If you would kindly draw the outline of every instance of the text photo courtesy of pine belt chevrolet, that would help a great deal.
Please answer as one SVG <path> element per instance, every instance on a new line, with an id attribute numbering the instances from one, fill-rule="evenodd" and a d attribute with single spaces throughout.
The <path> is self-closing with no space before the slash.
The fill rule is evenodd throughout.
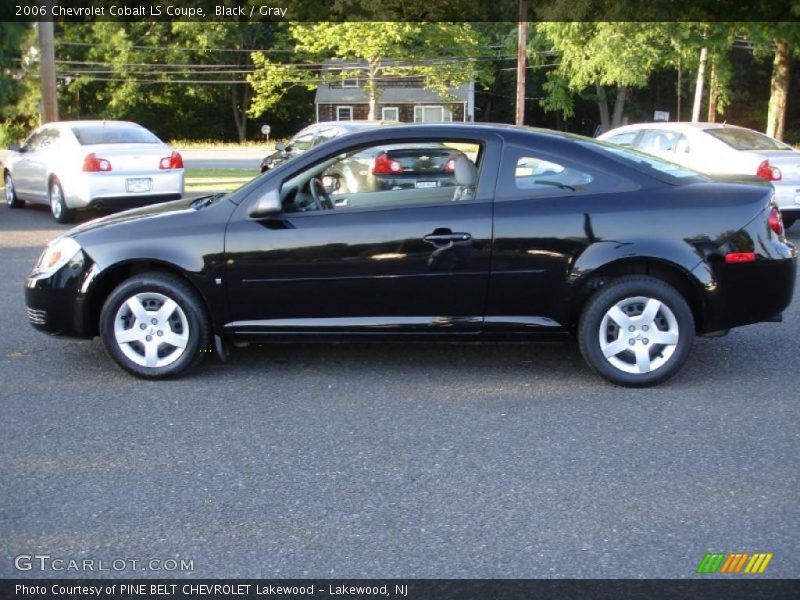
<path id="1" fill-rule="evenodd" d="M 26 281 L 28 320 L 41 331 L 85 338 L 100 336 L 110 357 L 130 374 L 153 379 L 179 375 L 199 363 L 211 348 L 224 357 L 228 342 L 365 340 L 526 341 L 557 336 L 576 338 L 583 357 L 596 373 L 618 385 L 643 386 L 660 383 L 677 373 L 688 358 L 695 335 L 718 336 L 737 326 L 780 320 L 793 295 L 798 252 L 787 240 L 770 183 L 760 178 L 711 177 L 643 153 L 579 136 L 523 127 L 468 124 L 421 124 L 368 130 L 332 140 L 265 173 L 231 193 L 137 209 L 85 223 L 51 241 Z M 372 186 L 331 195 L 321 179 L 360 153 L 378 148 L 416 144 L 457 149 L 452 186 L 384 188 Z"/>
<path id="2" fill-rule="evenodd" d="M 99 208 L 112 210 L 182 198 L 184 190 L 184 167 L 181 155 L 165 144 L 148 130 L 134 123 L 115 121 L 65 121 L 46 124 L 32 133 L 22 145 L 12 144 L 9 148 L 14 152 L 4 169 L 6 203 L 13 208 L 21 208 L 28 202 L 49 205 L 53 216 L 60 223 L 70 222 L 78 209 Z"/>
<path id="3" fill-rule="evenodd" d="M 758 176 L 770 182 L 775 190 L 776 201 L 788 229 L 800 216 L 800 153 L 789 145 L 756 131 L 741 127 L 718 123 L 691 123 L 660 122 L 636 124 L 620 127 L 600 135 L 598 139 L 636 149 L 683 165 L 708 174 L 737 174 Z"/>

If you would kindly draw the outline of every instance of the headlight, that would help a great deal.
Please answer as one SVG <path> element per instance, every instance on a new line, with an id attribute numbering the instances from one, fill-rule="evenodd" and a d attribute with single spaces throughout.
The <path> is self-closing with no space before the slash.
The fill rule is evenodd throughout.
<path id="1" fill-rule="evenodd" d="M 38 279 L 42 279 L 50 277 L 76 256 L 81 249 L 80 245 L 71 237 L 58 238 L 50 243 L 40 257 L 33 271 L 32 276 Z"/>

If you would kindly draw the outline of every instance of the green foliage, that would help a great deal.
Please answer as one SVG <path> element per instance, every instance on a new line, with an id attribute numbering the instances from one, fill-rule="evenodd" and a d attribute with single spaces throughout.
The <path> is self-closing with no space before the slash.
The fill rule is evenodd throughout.
<path id="1" fill-rule="evenodd" d="M 364 79 L 367 96 L 375 100 L 380 93 L 379 78 L 386 76 L 423 76 L 428 88 L 446 98 L 448 89 L 475 80 L 486 84 L 491 78 L 487 69 L 474 59 L 480 55 L 486 39 L 468 23 L 388 22 L 359 22 L 337 23 L 292 23 L 283 47 L 294 49 L 296 63 L 282 64 L 257 52 L 252 57 L 258 71 L 248 78 L 256 93 L 250 114 L 257 116 L 277 106 L 287 91 L 299 85 L 312 90 L 321 82 L 320 63 L 327 58 L 364 62 L 348 75 Z M 455 53 L 460 60 L 451 59 Z"/>
<path id="2" fill-rule="evenodd" d="M 36 61 L 35 46 L 36 31 L 29 24 L 21 23 L 0 22 L 0 147 L 19 141 L 34 127 L 38 124 L 38 65 Z"/>

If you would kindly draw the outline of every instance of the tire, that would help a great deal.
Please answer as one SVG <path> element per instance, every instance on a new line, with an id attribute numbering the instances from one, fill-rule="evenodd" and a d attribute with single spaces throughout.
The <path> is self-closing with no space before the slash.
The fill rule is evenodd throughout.
<path id="1" fill-rule="evenodd" d="M 20 199 L 17 195 L 14 187 L 12 178 L 10 173 L 6 172 L 4 176 L 4 186 L 7 205 L 11 208 L 23 208 L 25 205 L 25 201 Z"/>
<path id="2" fill-rule="evenodd" d="M 660 279 L 644 276 L 627 276 L 615 280 L 599 289 L 589 298 L 581 314 L 578 330 L 578 341 L 583 358 L 595 372 L 615 384 L 630 387 L 644 387 L 662 383 L 677 373 L 688 358 L 694 338 L 694 321 L 692 313 L 684 297 L 674 288 Z M 653 338 L 665 341 L 659 344 Z"/>
<path id="3" fill-rule="evenodd" d="M 195 367 L 212 347 L 210 322 L 202 300 L 190 285 L 177 276 L 165 273 L 152 272 L 131 277 L 115 288 L 106 300 L 101 311 L 99 327 L 102 340 L 108 354 L 121 368 L 138 377 L 146 379 L 159 379 L 175 377 Z M 174 303 L 166 307 L 167 313 L 159 314 L 168 302 Z"/>
<path id="4" fill-rule="evenodd" d="M 64 224 L 69 223 L 75 218 L 75 211 L 67 206 L 64 198 L 63 189 L 57 179 L 52 179 L 49 186 L 49 196 L 51 212 L 54 219 L 59 223 Z"/>

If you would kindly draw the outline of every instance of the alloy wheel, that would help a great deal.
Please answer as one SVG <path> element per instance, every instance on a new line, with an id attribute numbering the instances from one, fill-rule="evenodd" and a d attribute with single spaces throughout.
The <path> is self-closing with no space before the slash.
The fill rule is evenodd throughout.
<path id="1" fill-rule="evenodd" d="M 122 303 L 116 313 L 114 325 L 114 334 L 117 345 L 125 356 L 139 366 L 151 368 L 165 367 L 171 365 L 182 356 L 189 342 L 189 324 L 185 312 L 175 301 L 163 294 L 154 292 L 145 292 L 135 294 Z"/>
<path id="2" fill-rule="evenodd" d="M 60 186 L 54 182 L 50 188 L 50 202 L 52 214 L 57 221 L 62 217 L 62 195 Z"/>
<path id="3" fill-rule="evenodd" d="M 623 299 L 610 307 L 601 321 L 598 334 L 601 351 L 606 360 L 614 367 L 627 373 L 638 374 L 650 373 L 664 366 L 674 354 L 680 338 L 678 321 L 674 313 L 664 302 L 651 297 L 637 296 Z"/>
<path id="4" fill-rule="evenodd" d="M 15 198 L 15 194 L 12 180 L 10 175 L 6 175 L 4 183 L 5 191 L 5 195 L 7 203 L 10 207 L 14 202 Z"/>

